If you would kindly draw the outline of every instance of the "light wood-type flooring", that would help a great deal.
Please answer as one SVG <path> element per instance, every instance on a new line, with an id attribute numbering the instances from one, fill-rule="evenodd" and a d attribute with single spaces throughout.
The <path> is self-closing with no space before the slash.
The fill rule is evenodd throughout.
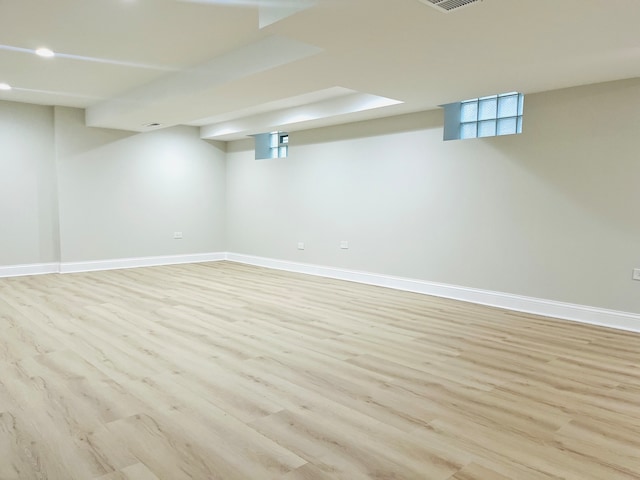
<path id="1" fill-rule="evenodd" d="M 57 480 L 310 479 L 543 480 L 640 479 L 640 335 L 381 288 L 230 263 L 222 262 L 113 271 L 0 279 L 0 480 L 53 479 Z"/>

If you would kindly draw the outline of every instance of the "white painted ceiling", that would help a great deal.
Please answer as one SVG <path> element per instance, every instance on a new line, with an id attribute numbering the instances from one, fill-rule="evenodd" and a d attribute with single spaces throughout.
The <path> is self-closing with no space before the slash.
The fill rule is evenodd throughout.
<path id="1" fill-rule="evenodd" d="M 202 127 L 202 137 L 229 140 L 264 131 L 301 129 L 431 109 L 445 103 L 507 91 L 532 92 L 640 76 L 640 0 L 485 0 L 445 13 L 417 0 L 0 0 L 0 82 L 12 85 L 12 91 L 0 91 L 1 100 L 86 108 L 87 125 L 138 131 L 184 124 Z M 38 47 L 48 47 L 57 53 L 52 59 L 34 55 Z M 144 127 L 155 122 L 161 127 Z"/>

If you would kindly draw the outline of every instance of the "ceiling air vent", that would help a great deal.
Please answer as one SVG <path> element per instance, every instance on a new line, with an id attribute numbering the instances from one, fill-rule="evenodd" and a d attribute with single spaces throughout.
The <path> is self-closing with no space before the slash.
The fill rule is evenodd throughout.
<path id="1" fill-rule="evenodd" d="M 430 5 L 443 12 L 449 12 L 469 5 L 483 0 L 418 0 L 426 5 Z"/>

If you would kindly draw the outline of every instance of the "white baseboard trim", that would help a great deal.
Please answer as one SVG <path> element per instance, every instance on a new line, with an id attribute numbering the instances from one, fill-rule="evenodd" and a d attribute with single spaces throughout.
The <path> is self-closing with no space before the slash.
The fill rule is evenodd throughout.
<path id="1" fill-rule="evenodd" d="M 498 292 L 365 272 L 231 253 L 214 253 L 191 254 L 90 261 L 0 266 L 0 278 L 33 275 L 59 273 L 74 273 L 105 270 L 219 261 L 223 260 L 281 270 L 350 281 L 463 301 L 510 310 L 635 332 L 640 332 L 640 314 L 625 312 Z"/>
<path id="2" fill-rule="evenodd" d="M 583 323 L 636 332 L 640 332 L 640 314 L 605 309 L 511 294 L 458 286 L 392 276 L 320 266 L 232 253 L 226 253 L 226 259 L 234 262 L 355 282 L 453 299 L 510 310 Z"/>
<path id="3" fill-rule="evenodd" d="M 217 253 L 211 253 L 176 255 L 131 258 L 90 261 L 16 265 L 0 266 L 0 278 L 55 273 L 75 273 L 106 270 L 120 269 L 193 263 L 199 263 L 226 260 L 226 252 L 219 252 Z"/>
<path id="4" fill-rule="evenodd" d="M 59 272 L 59 263 L 44 263 L 42 264 L 30 264 L 18 265 L 0 266 L 0 278 L 35 275 L 57 273 Z"/>
<path id="5" fill-rule="evenodd" d="M 226 260 L 226 254 L 222 252 L 220 253 L 210 253 L 143 257 L 105 260 L 78 262 L 64 262 L 60 264 L 60 273 L 74 273 L 95 271 L 132 268 L 180 264 L 208 262 Z"/>

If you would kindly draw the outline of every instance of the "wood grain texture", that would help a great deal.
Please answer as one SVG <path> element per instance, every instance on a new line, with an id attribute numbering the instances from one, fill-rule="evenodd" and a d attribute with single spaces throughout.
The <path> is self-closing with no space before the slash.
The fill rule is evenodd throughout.
<path id="1" fill-rule="evenodd" d="M 313 479 L 539 480 L 640 479 L 640 335 L 364 285 L 224 262 L 113 271 L 0 279 L 0 480 L 50 479 L 54 480 Z"/>

